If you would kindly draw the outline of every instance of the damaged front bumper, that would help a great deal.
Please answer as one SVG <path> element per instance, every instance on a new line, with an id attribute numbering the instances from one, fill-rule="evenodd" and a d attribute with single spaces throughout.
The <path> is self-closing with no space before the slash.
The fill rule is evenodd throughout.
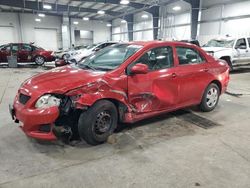
<path id="1" fill-rule="evenodd" d="M 10 105 L 9 108 L 10 113 L 13 120 L 17 123 L 21 122 L 20 128 L 22 129 L 27 136 L 37 139 L 44 140 L 48 140 L 52 141 L 57 139 L 52 130 L 54 125 L 54 123 L 59 116 L 59 111 L 58 107 L 54 106 L 49 108 L 43 109 L 35 109 L 25 108 L 25 106 L 17 101 L 15 101 L 13 106 Z"/>

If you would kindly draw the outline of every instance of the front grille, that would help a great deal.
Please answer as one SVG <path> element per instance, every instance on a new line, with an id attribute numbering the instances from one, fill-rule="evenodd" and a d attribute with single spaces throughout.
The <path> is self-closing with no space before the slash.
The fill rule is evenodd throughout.
<path id="1" fill-rule="evenodd" d="M 39 130 L 39 131 L 49 133 L 51 129 L 51 125 L 49 124 L 42 124 L 44 125 L 40 125 Z"/>
<path id="2" fill-rule="evenodd" d="M 25 95 L 21 93 L 19 95 L 19 102 L 24 105 L 26 104 L 31 97 L 27 95 Z"/>

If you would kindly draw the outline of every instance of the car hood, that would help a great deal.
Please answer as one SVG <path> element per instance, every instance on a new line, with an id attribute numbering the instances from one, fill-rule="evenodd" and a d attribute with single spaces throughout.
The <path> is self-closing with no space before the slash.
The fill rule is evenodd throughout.
<path id="1" fill-rule="evenodd" d="M 202 47 L 202 49 L 208 52 L 217 52 L 226 50 L 230 50 L 232 48 L 218 47 Z"/>
<path id="2" fill-rule="evenodd" d="M 56 68 L 51 70 L 44 73 L 41 73 L 32 77 L 24 82 L 22 86 L 22 88 L 26 89 L 29 93 L 32 92 L 43 93 L 41 94 L 48 93 L 55 93 L 62 94 L 73 89 L 86 85 L 89 83 L 92 83 L 100 79 L 106 73 L 102 71 L 94 71 L 86 69 L 86 70 L 78 68 L 79 67 L 73 66 L 63 66 L 65 67 Z"/>

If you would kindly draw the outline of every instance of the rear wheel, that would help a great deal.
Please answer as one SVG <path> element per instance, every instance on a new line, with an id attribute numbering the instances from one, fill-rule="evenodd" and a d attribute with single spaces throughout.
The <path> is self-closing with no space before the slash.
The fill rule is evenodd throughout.
<path id="1" fill-rule="evenodd" d="M 88 144 L 93 145 L 97 145 L 102 143 L 106 141 L 109 136 L 113 133 L 117 126 L 117 118 L 118 120 L 117 110 L 115 106 L 112 102 L 106 100 L 102 100 L 97 102 L 91 107 L 86 111 L 81 114 L 78 123 L 78 129 L 80 137 L 85 140 Z"/>
<path id="2" fill-rule="evenodd" d="M 45 62 L 45 58 L 42 56 L 36 56 L 35 59 L 35 63 L 38 65 L 43 65 Z"/>
<path id="3" fill-rule="evenodd" d="M 216 83 L 211 83 L 206 89 L 203 95 L 202 100 L 200 104 L 200 107 L 201 111 L 207 112 L 211 111 L 217 106 L 219 99 L 220 94 L 220 90 L 218 86 L 218 85 L 214 84 Z"/>

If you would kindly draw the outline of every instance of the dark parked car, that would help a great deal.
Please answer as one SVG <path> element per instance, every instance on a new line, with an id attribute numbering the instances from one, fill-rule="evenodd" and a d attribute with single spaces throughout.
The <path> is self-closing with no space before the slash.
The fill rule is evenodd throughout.
<path id="1" fill-rule="evenodd" d="M 8 62 L 8 61 L 7 57 L 13 55 L 17 56 L 17 62 L 34 62 L 39 65 L 41 65 L 45 63 L 45 62 L 54 61 L 55 59 L 53 55 L 52 56 L 53 51 L 47 51 L 40 47 L 36 47 L 36 46 L 32 44 L 22 43 L 12 43 L 8 44 L 0 46 L 0 62 Z"/>
<path id="2" fill-rule="evenodd" d="M 105 142 L 109 135 L 113 133 L 119 122 L 131 123 L 161 114 L 189 106 L 198 105 L 202 111 L 210 111 L 215 108 L 219 100 L 220 95 L 225 92 L 229 81 L 229 68 L 227 64 L 215 59 L 197 46 L 188 43 L 174 42 L 153 41 L 151 42 L 140 42 L 122 43 L 111 46 L 99 51 L 85 59 L 76 66 L 74 65 L 57 68 L 35 76 L 25 81 L 21 86 L 15 98 L 13 106 L 10 106 L 10 111 L 13 118 L 16 122 L 22 121 L 21 129 L 29 136 L 37 139 L 52 140 L 57 139 L 57 136 L 67 134 L 71 136 L 78 135 L 88 143 L 94 145 Z"/>

